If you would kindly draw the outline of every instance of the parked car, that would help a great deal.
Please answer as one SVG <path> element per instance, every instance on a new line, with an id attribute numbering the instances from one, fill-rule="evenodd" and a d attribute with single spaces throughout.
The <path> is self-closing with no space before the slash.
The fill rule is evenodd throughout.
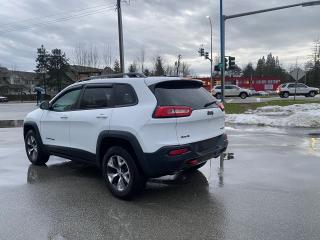
<path id="1" fill-rule="evenodd" d="M 297 83 L 297 87 L 295 91 L 295 87 L 296 83 L 288 83 L 280 85 L 277 89 L 277 95 L 278 93 L 281 98 L 288 98 L 289 96 L 293 96 L 295 93 L 296 91 L 296 95 L 302 95 L 308 97 L 315 97 L 318 93 L 319 95 L 319 88 L 309 87 L 306 85 L 301 83 Z"/>
<path id="2" fill-rule="evenodd" d="M 269 96 L 269 93 L 265 91 L 258 91 L 258 96 Z"/>
<path id="3" fill-rule="evenodd" d="M 249 89 L 252 96 L 257 96 L 258 94 L 258 92 L 253 88 L 251 88 Z"/>
<path id="4" fill-rule="evenodd" d="M 0 102 L 8 102 L 8 98 L 3 96 L 0 96 Z"/>
<path id="5" fill-rule="evenodd" d="M 239 86 L 233 85 L 225 85 L 225 96 L 228 97 L 239 97 L 243 99 L 247 98 L 248 97 L 253 95 L 249 89 L 240 88 Z M 214 96 L 218 99 L 221 99 L 221 87 L 222 86 L 218 85 L 214 87 L 214 93 L 213 91 Z"/>
<path id="6" fill-rule="evenodd" d="M 24 134 L 26 153 L 31 163 L 37 165 L 43 165 L 48 161 L 51 154 L 77 161 L 82 161 L 99 166 L 102 170 L 104 179 L 110 191 L 118 198 L 127 199 L 133 196 L 144 188 L 147 179 L 175 173 L 181 171 L 193 171 L 201 167 L 210 159 L 219 157 L 226 150 L 228 142 L 225 132 L 225 117 L 223 105 L 217 102 L 215 98 L 203 87 L 201 81 L 193 80 L 186 80 L 179 78 L 159 77 L 147 78 L 142 75 L 133 75 L 127 74 L 117 78 L 110 78 L 101 76 L 73 84 L 65 89 L 49 102 L 43 102 L 38 109 L 28 114 L 24 121 Z"/>

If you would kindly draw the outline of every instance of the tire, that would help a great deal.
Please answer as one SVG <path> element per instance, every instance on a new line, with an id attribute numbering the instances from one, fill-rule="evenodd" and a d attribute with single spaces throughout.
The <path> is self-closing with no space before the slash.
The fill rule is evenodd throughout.
<path id="1" fill-rule="evenodd" d="M 239 95 L 241 99 L 246 99 L 248 96 L 248 94 L 244 92 L 241 92 L 243 93 L 239 93 L 241 94 Z"/>
<path id="2" fill-rule="evenodd" d="M 312 91 L 307 95 L 310 97 L 315 97 L 316 95 L 317 94 L 313 91 Z"/>
<path id="3" fill-rule="evenodd" d="M 25 145 L 26 153 L 30 162 L 35 165 L 43 165 L 47 163 L 49 159 L 50 155 L 46 154 L 42 148 L 40 141 L 37 135 L 34 130 L 29 130 L 26 135 L 25 138 Z"/>
<path id="4" fill-rule="evenodd" d="M 125 200 L 129 200 L 136 195 L 142 191 L 145 187 L 146 180 L 139 170 L 133 158 L 129 152 L 123 148 L 118 146 L 114 146 L 109 149 L 104 155 L 102 164 L 103 170 L 103 176 L 108 188 L 115 197 Z"/>
<path id="5" fill-rule="evenodd" d="M 282 94 L 283 98 L 288 98 L 289 97 L 289 93 L 287 92 L 283 92 Z"/>
<path id="6" fill-rule="evenodd" d="M 205 163 L 202 163 L 196 166 L 190 168 L 184 171 L 187 172 L 195 172 L 196 171 L 205 165 L 207 162 L 203 162 Z"/>
<path id="7" fill-rule="evenodd" d="M 214 96 L 218 99 L 221 99 L 221 93 L 218 93 Z"/>

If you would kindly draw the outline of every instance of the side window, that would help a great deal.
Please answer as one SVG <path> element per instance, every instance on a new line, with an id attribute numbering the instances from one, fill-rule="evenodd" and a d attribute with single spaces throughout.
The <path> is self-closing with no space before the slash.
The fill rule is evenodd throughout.
<path id="1" fill-rule="evenodd" d="M 294 88 L 295 86 L 295 84 L 290 84 L 289 83 L 288 88 Z"/>
<path id="2" fill-rule="evenodd" d="M 225 89 L 229 90 L 234 88 L 231 87 L 233 86 L 225 86 Z"/>
<path id="3" fill-rule="evenodd" d="M 216 89 L 221 89 L 221 86 L 217 86 L 217 87 L 214 88 Z"/>
<path id="4" fill-rule="evenodd" d="M 117 84 L 115 88 L 116 88 L 115 93 L 116 98 L 116 102 L 115 105 L 118 106 L 128 106 L 136 104 L 138 101 L 138 100 L 134 91 L 134 90 L 131 85 L 125 84 Z"/>
<path id="5" fill-rule="evenodd" d="M 297 85 L 297 87 L 302 88 L 307 88 L 307 86 L 303 84 L 302 85 L 301 83 Z"/>
<path id="6" fill-rule="evenodd" d="M 81 90 L 82 89 L 74 89 L 76 90 L 72 90 L 66 93 L 55 101 L 52 106 L 51 109 L 51 110 L 59 112 L 69 111 L 73 110 L 76 106 Z"/>
<path id="7" fill-rule="evenodd" d="M 111 102 L 112 96 L 112 88 L 110 87 L 90 87 L 92 86 L 85 88 L 83 95 L 81 99 L 80 106 L 81 109 L 93 109 L 106 108 L 112 106 Z"/>

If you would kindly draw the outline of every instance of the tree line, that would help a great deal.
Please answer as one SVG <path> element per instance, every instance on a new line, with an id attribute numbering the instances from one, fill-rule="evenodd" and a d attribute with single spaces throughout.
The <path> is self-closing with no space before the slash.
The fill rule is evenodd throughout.
<path id="1" fill-rule="evenodd" d="M 255 66 L 251 62 L 244 66 L 243 70 L 237 66 L 237 68 L 231 72 L 227 74 L 235 76 L 252 77 L 263 77 L 263 76 L 280 78 L 284 82 L 288 82 L 293 81 L 292 77 L 290 76 L 290 72 L 297 66 L 293 65 L 287 70 L 283 68 L 278 57 L 279 56 L 273 56 L 271 52 L 266 56 L 259 58 Z M 309 57 L 308 61 L 299 67 L 307 73 L 304 79 L 299 81 L 305 81 L 307 85 L 319 87 L 320 85 L 320 40 L 314 42 L 311 55 Z"/>
<path id="2" fill-rule="evenodd" d="M 70 73 L 71 67 L 70 59 L 65 55 L 67 54 L 60 49 L 55 49 L 48 51 L 43 45 L 37 49 L 36 66 L 35 72 L 38 73 L 40 81 L 46 90 L 48 88 L 56 90 L 54 91 L 59 91 L 74 81 Z M 78 44 L 73 50 L 73 65 L 76 65 L 79 71 L 88 72 L 88 70 L 99 70 L 103 69 L 105 73 L 120 73 L 121 69 L 119 60 L 115 59 L 112 50 L 111 46 L 105 46 L 102 52 L 95 46 L 87 46 L 84 44 Z M 146 58 L 144 50 L 141 50 L 140 56 L 135 58 L 137 59 L 130 63 L 126 72 L 139 72 L 144 74 L 147 76 L 189 76 L 191 73 L 190 63 L 183 61 L 182 55 L 178 55 L 176 60 L 171 63 L 167 63 L 161 55 L 158 55 L 152 58 L 151 62 L 147 67 L 145 61 Z"/>

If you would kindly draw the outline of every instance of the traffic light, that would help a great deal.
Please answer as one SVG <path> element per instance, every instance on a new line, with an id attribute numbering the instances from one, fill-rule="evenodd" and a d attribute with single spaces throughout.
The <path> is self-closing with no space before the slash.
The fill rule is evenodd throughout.
<path id="1" fill-rule="evenodd" d="M 205 58 L 208 59 L 209 59 L 209 52 L 205 52 Z"/>
<path id="2" fill-rule="evenodd" d="M 214 66 L 214 71 L 220 72 L 219 71 L 221 70 L 221 68 L 220 64 Z"/>
<path id="3" fill-rule="evenodd" d="M 198 51 L 201 57 L 206 55 L 204 53 L 204 48 L 200 48 L 199 51 Z"/>
<path id="4" fill-rule="evenodd" d="M 225 71 L 228 71 L 228 60 L 229 59 L 225 58 Z"/>
<path id="5" fill-rule="evenodd" d="M 235 69 L 236 66 L 235 61 L 235 57 L 229 57 L 229 70 Z"/>

